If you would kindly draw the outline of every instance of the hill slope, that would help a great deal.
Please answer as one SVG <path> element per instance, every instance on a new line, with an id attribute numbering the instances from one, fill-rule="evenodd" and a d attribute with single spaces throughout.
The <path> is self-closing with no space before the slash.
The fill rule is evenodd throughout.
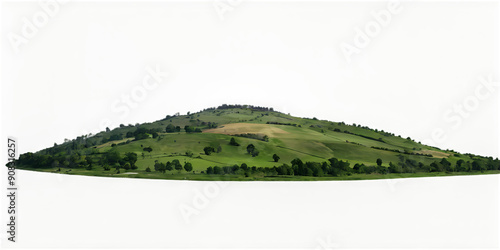
<path id="1" fill-rule="evenodd" d="M 120 127 L 93 135 L 86 135 L 38 152 L 23 154 L 16 162 L 17 168 L 43 171 L 102 176 L 186 179 L 260 180 L 361 179 L 480 173 L 497 173 L 500 167 L 500 160 L 491 158 L 442 150 L 416 142 L 409 138 L 402 138 L 391 133 L 361 126 L 323 120 L 295 117 L 266 108 L 243 105 L 223 105 L 187 115 L 174 115 L 155 122 Z"/>

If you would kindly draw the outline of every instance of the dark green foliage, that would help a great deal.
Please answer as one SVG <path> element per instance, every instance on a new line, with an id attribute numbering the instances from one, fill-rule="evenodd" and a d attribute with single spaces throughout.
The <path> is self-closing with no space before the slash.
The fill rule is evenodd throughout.
<path id="1" fill-rule="evenodd" d="M 204 147 L 204 150 L 203 148 L 205 155 L 209 155 L 213 152 L 215 152 L 215 149 L 213 147 L 210 146 Z"/>
<path id="2" fill-rule="evenodd" d="M 133 133 L 133 135 L 135 138 L 135 140 L 140 140 L 150 138 L 150 134 L 154 138 L 158 137 L 158 133 L 159 129 L 148 129 L 144 127 L 139 126 Z M 127 134 L 127 138 L 129 134 Z"/>
<path id="3" fill-rule="evenodd" d="M 277 174 L 280 175 L 294 175 L 294 171 L 293 171 L 292 167 L 286 164 L 282 164 L 282 165 L 276 168 Z"/>
<path id="4" fill-rule="evenodd" d="M 175 170 L 181 171 L 182 170 L 182 166 L 178 159 L 174 159 L 172 162 L 172 164 Z"/>
<path id="5" fill-rule="evenodd" d="M 376 161 L 377 166 L 381 166 L 382 164 L 382 159 L 378 158 Z"/>
<path id="6" fill-rule="evenodd" d="M 230 140 L 229 146 L 230 145 L 235 146 L 239 146 L 241 145 L 237 142 L 236 141 L 234 137 L 233 136 Z"/>
<path id="7" fill-rule="evenodd" d="M 130 163 L 126 162 L 122 167 L 123 169 L 127 170 L 131 169 L 131 167 Z"/>
<path id="8" fill-rule="evenodd" d="M 144 170 L 147 172 L 151 172 L 151 171 L 150 167 L 148 167 Z"/>
<path id="9" fill-rule="evenodd" d="M 145 147 L 144 146 L 143 151 L 145 151 L 149 153 L 150 153 L 154 150 L 150 147 Z"/>
<path id="10" fill-rule="evenodd" d="M 126 153 L 125 152 L 125 157 L 122 159 L 125 161 L 129 163 L 130 163 L 131 166 L 135 166 L 135 162 L 136 163 L 138 158 L 136 153 L 130 152 Z"/>
<path id="11" fill-rule="evenodd" d="M 280 158 L 277 154 L 273 154 L 273 157 L 272 155 L 274 162 L 278 162 Z"/>
<path id="12" fill-rule="evenodd" d="M 149 135 L 144 133 L 139 134 L 135 135 L 135 140 L 140 140 L 149 138 Z"/>
<path id="13" fill-rule="evenodd" d="M 171 133 L 178 132 L 177 130 L 176 132 L 176 127 L 174 125 L 171 124 L 167 125 L 165 132 L 166 131 L 167 133 Z"/>
<path id="14" fill-rule="evenodd" d="M 160 162 L 159 163 L 157 159 L 155 162 L 154 168 L 156 172 L 157 171 L 160 172 L 165 173 L 166 169 L 166 164 Z"/>
<path id="15" fill-rule="evenodd" d="M 267 135 L 257 134 L 250 133 L 246 133 L 244 134 L 235 134 L 234 136 L 242 137 L 247 138 L 259 140 L 268 142 L 268 137 Z"/>
<path id="16" fill-rule="evenodd" d="M 92 164 L 87 164 L 86 166 L 85 164 L 85 169 L 88 170 L 92 170 L 93 168 Z"/>
<path id="17" fill-rule="evenodd" d="M 436 161 L 435 161 L 431 163 L 430 166 L 429 172 L 441 172 L 442 170 L 442 165 L 437 163 Z"/>
<path id="18" fill-rule="evenodd" d="M 176 170 L 181 171 L 183 168 L 179 161 L 179 160 L 176 159 L 171 162 L 163 163 L 156 160 L 155 163 L 154 167 L 155 171 L 158 171 L 164 173 L 167 171 L 171 171 L 175 168 Z M 186 167 L 190 169 L 188 172 L 192 170 L 193 167 L 191 163 L 186 163 L 184 167 L 185 169 Z"/>
<path id="19" fill-rule="evenodd" d="M 442 169 L 443 169 L 447 172 L 453 172 L 453 169 L 450 162 L 445 159 L 447 158 L 442 158 L 440 162 L 441 166 L 442 164 Z"/>
<path id="20" fill-rule="evenodd" d="M 336 158 L 329 158 L 330 166 L 328 173 L 329 174 L 333 176 L 337 176 L 350 175 L 352 171 L 353 170 L 349 167 L 350 163 L 346 161 L 340 160 L 340 161 Z"/>
<path id="21" fill-rule="evenodd" d="M 184 168 L 187 172 L 191 172 L 193 168 L 192 164 L 190 162 L 186 162 L 188 163 L 185 163 Z"/>
<path id="22" fill-rule="evenodd" d="M 217 166 L 216 165 L 213 169 L 214 174 L 223 174 L 222 168 L 221 168 Z"/>
<path id="23" fill-rule="evenodd" d="M 378 165 L 376 168 L 376 172 L 380 174 L 387 174 L 388 172 L 388 168 L 384 166 Z"/>
<path id="24" fill-rule="evenodd" d="M 101 142 L 101 143 L 105 143 L 109 141 L 122 140 L 123 138 L 122 134 L 118 133 L 114 134 L 113 134 L 108 138 L 103 138 Z"/>
<path id="25" fill-rule="evenodd" d="M 168 171 L 172 171 L 173 169 L 172 163 L 169 161 L 166 163 L 166 170 Z"/>
<path id="26" fill-rule="evenodd" d="M 258 148 L 257 150 L 253 144 L 249 144 L 247 147 L 247 152 L 254 157 L 258 156 L 259 153 Z"/>
<path id="27" fill-rule="evenodd" d="M 260 152 L 259 151 L 259 150 L 255 148 L 251 153 L 252 157 L 254 157 L 258 156 Z"/>
<path id="28" fill-rule="evenodd" d="M 477 159 L 472 162 L 472 170 L 477 171 L 485 172 L 483 171 L 487 170 L 487 167 L 484 161 Z"/>
<path id="29" fill-rule="evenodd" d="M 214 170 L 213 167 L 208 167 L 206 171 L 207 174 L 214 174 Z"/>
<path id="30" fill-rule="evenodd" d="M 242 169 L 245 171 L 247 171 L 249 169 L 246 163 L 242 163 L 240 167 Z"/>
<path id="31" fill-rule="evenodd" d="M 397 164 L 395 164 L 391 162 L 389 164 L 388 172 L 393 173 L 401 173 L 403 172 L 402 167 Z"/>
<path id="32" fill-rule="evenodd" d="M 114 164 L 119 162 L 121 159 L 119 152 L 113 150 L 109 150 L 111 151 L 106 152 L 104 156 L 104 157 L 106 161 L 109 165 L 114 165 Z"/>

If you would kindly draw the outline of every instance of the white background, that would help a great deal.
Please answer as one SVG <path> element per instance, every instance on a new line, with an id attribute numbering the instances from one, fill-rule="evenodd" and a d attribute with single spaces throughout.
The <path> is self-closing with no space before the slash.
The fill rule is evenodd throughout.
<path id="1" fill-rule="evenodd" d="M 269 106 L 292 115 L 367 125 L 444 148 L 490 156 L 498 157 L 498 85 L 487 97 L 480 100 L 475 90 L 482 84 L 478 78 L 491 76 L 498 83 L 498 4 L 494 2 L 400 2 L 400 13 L 392 15 L 390 22 L 348 61 L 342 52 L 342 44 L 352 44 L 358 33 L 375 20 L 371 13 L 387 10 L 388 2 L 264 2 L 244 1 L 233 6 L 221 16 L 211 1 L 201 2 L 113 2 L 101 3 L 71 2 L 62 4 L 25 44 L 13 47 L 8 38 L 22 33 L 25 18 L 29 21 L 45 10 L 39 2 L 2 2 L 1 20 L 2 24 L 2 139 L 11 134 L 19 139 L 20 152 L 36 151 L 83 134 L 99 132 L 107 126 L 157 120 L 176 112 L 196 111 L 225 103 L 247 104 Z M 21 246 L 102 246 L 215 247 L 219 246 L 276 247 L 315 247 L 329 237 L 341 247 L 498 247 L 498 176 L 459 177 L 401 180 L 404 185 L 390 186 L 388 181 L 295 183 L 230 183 L 188 226 L 180 217 L 177 206 L 189 203 L 195 195 L 194 190 L 201 190 L 211 183 L 137 180 L 122 180 L 32 173 L 20 171 Z M 147 68 L 157 66 L 170 75 L 154 89 L 147 91 L 125 115 L 123 97 L 137 93 L 148 74 Z M 458 115 L 454 108 L 475 99 L 480 101 L 464 115 Z M 439 141 L 431 135 L 437 131 L 445 135 Z M 460 124 L 448 120 L 452 115 Z"/>
<path id="2" fill-rule="evenodd" d="M 224 187 L 214 182 L 145 180 L 75 176 L 25 171 L 20 171 L 19 227 L 17 247 L 97 247 L 186 248 L 190 247 L 201 248 L 301 248 L 324 249 L 353 248 L 403 248 L 474 249 L 499 247 L 499 176 L 495 175 L 364 181 L 269 182 L 223 182 Z M 183 216 L 179 209 L 188 207 L 196 210 L 197 214 Z M 7 248 L 13 244 L 4 244 Z"/>

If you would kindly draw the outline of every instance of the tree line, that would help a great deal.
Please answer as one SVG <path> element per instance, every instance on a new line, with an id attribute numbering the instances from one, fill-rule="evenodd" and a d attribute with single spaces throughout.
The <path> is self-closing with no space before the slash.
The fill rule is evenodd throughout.
<path id="1" fill-rule="evenodd" d="M 223 167 L 211 166 L 206 169 L 205 173 L 210 175 L 215 174 L 238 174 L 248 176 L 258 173 L 262 173 L 266 176 L 278 176 L 282 175 L 297 176 L 308 176 L 321 177 L 330 176 L 334 177 L 345 176 L 349 176 L 353 174 L 379 174 L 429 172 L 445 172 L 449 173 L 458 172 L 473 172 L 478 171 L 483 172 L 487 170 L 500 170 L 500 160 L 489 158 L 488 160 L 480 159 L 475 159 L 471 161 L 458 160 L 455 164 L 450 163 L 445 157 L 439 161 L 435 161 L 428 165 L 409 159 L 402 157 L 402 161 L 395 163 L 389 162 L 387 166 L 382 166 L 383 162 L 380 158 L 375 161 L 376 165 L 367 166 L 363 164 L 356 163 L 351 169 L 349 162 L 333 157 L 324 162 L 304 162 L 298 158 L 293 159 L 289 164 L 284 163 L 279 166 L 269 167 L 249 167 L 244 163 L 240 166 L 236 165 Z M 273 158 L 276 156 L 275 162 L 279 161 L 279 157 L 274 153 Z"/>

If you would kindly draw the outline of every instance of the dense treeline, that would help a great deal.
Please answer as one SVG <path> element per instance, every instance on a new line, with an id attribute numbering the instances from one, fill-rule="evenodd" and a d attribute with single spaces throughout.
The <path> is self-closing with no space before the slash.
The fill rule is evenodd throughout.
<path id="1" fill-rule="evenodd" d="M 257 111 L 273 111 L 275 110 L 271 107 L 265 107 L 249 105 L 230 104 L 222 104 L 221 106 L 204 109 L 203 111 L 214 110 L 234 109 L 249 109 Z"/>
<path id="2" fill-rule="evenodd" d="M 136 164 L 138 157 L 136 153 L 128 152 L 122 157 L 118 151 L 112 150 L 102 154 L 82 155 L 76 151 L 70 154 L 47 155 L 30 153 L 21 154 L 19 158 L 16 162 L 17 165 L 22 167 L 35 169 L 58 168 L 79 168 L 91 170 L 98 166 L 103 168 L 103 170 L 107 171 L 114 167 L 118 171 L 122 168 L 127 170 L 131 169 L 133 170 L 138 168 Z"/>
<path id="3" fill-rule="evenodd" d="M 411 152 L 407 150 L 390 149 L 388 148 L 381 147 L 371 146 L 371 148 L 381 150 L 389 151 L 393 152 L 406 154 L 411 155 L 424 156 L 429 157 L 433 157 L 433 155 L 431 154 L 427 154 L 421 153 Z"/>
<path id="4" fill-rule="evenodd" d="M 267 124 L 282 125 L 292 126 L 296 127 L 298 125 L 294 123 L 285 123 L 277 122 L 269 121 L 265 123 Z"/>
<path id="5" fill-rule="evenodd" d="M 160 129 L 148 129 L 144 127 L 139 127 L 133 132 L 127 132 L 126 135 L 127 138 L 133 137 L 136 140 L 140 140 L 150 138 L 150 134 L 153 138 L 157 138 L 159 136 L 158 132 L 160 132 Z"/>
<path id="6" fill-rule="evenodd" d="M 456 172 L 468 172 L 492 170 L 500 170 L 500 160 L 489 158 L 488 160 L 480 159 L 475 159 L 471 161 L 458 160 L 454 165 L 444 158 L 442 160 L 433 162 L 429 166 L 411 159 L 401 157 L 400 162 L 395 163 L 389 162 L 388 166 L 382 166 L 382 159 L 377 159 L 376 165 L 367 166 L 364 164 L 355 164 L 351 169 L 350 162 L 332 158 L 324 162 L 304 162 L 298 158 L 291 161 L 290 165 L 286 164 L 272 167 L 249 167 L 244 163 L 239 166 L 238 165 L 222 167 L 215 166 L 206 168 L 206 174 L 238 174 L 248 176 L 256 174 L 262 174 L 265 176 L 276 176 L 285 175 L 322 177 L 327 176 L 337 177 L 342 176 L 349 176 L 353 174 L 378 174 L 401 173 L 434 172 L 445 172 L 449 173 Z"/>
<path id="7" fill-rule="evenodd" d="M 269 141 L 269 137 L 266 135 L 260 134 L 246 133 L 244 134 L 233 134 L 233 136 L 248 138 L 253 139 L 264 141 L 266 142 Z"/>

